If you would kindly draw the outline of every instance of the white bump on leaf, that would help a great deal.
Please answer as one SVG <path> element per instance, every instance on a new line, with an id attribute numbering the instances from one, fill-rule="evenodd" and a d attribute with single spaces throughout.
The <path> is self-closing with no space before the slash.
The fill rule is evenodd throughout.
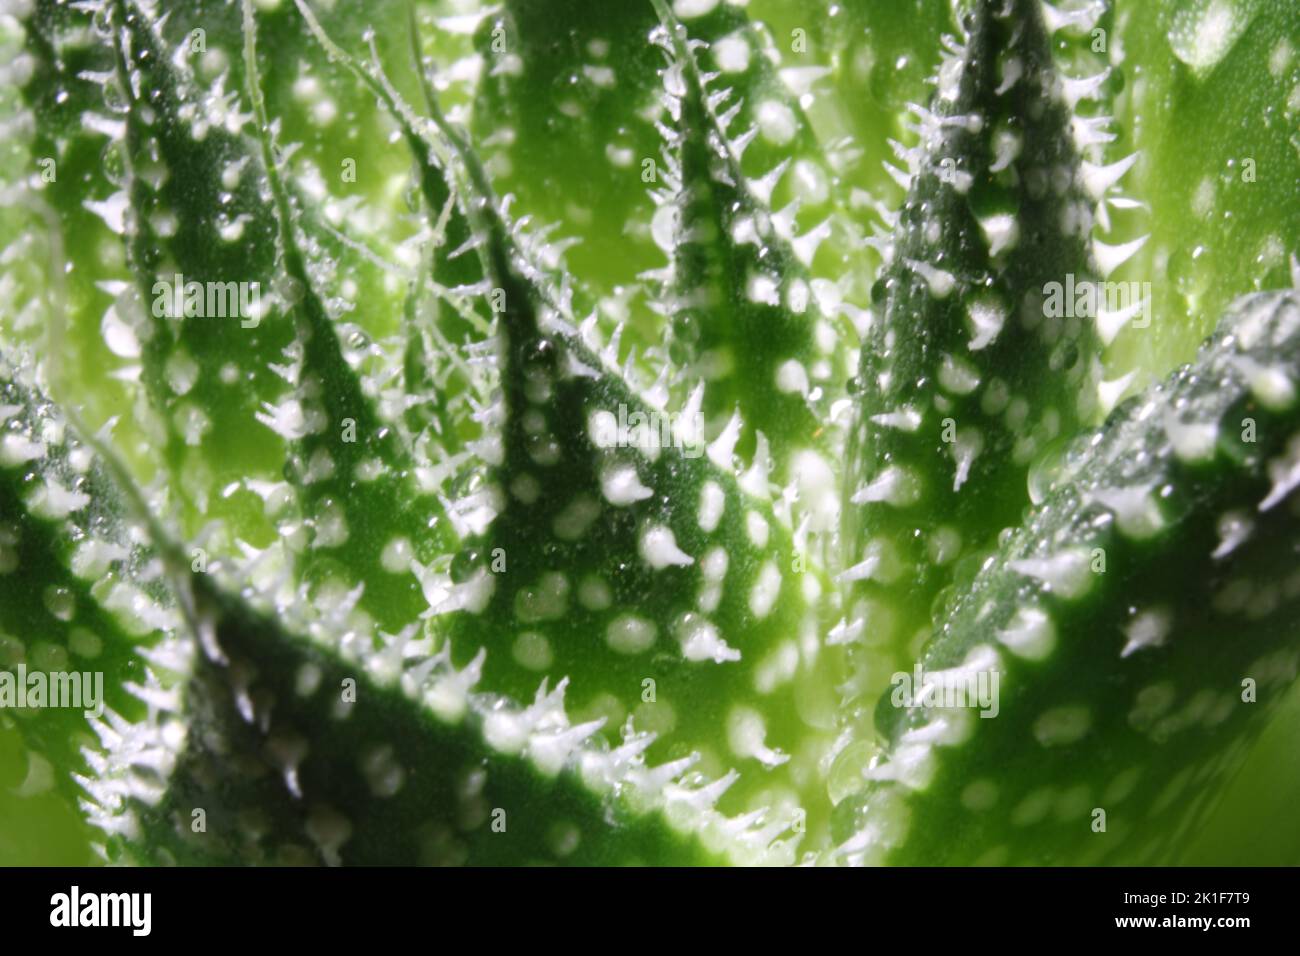
<path id="1" fill-rule="evenodd" d="M 687 566 L 693 563 L 694 559 L 682 551 L 677 545 L 674 533 L 667 526 L 656 525 L 648 528 L 643 532 L 640 541 L 640 553 L 643 559 L 652 569 L 659 570 L 672 566 Z"/>

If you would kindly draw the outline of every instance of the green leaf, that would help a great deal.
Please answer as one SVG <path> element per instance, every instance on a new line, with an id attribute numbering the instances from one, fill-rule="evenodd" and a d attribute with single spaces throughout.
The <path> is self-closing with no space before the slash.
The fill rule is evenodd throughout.
<path id="1" fill-rule="evenodd" d="M 1083 288 L 1099 278 L 1088 247 L 1093 213 L 1071 132 L 1076 84 L 1059 78 L 1051 62 L 1048 33 L 1034 3 L 978 4 L 965 17 L 966 40 L 940 67 L 937 93 L 929 108 L 915 108 L 921 146 L 899 150 L 912 185 L 885 249 L 888 265 L 873 289 L 876 316 L 863 347 L 858 375 L 857 419 L 849 441 L 845 518 L 846 569 L 839 578 L 851 585 L 845 638 L 854 646 L 850 727 L 857 738 L 871 738 L 871 714 L 862 712 L 862 701 L 877 696 L 891 672 L 912 661 L 929 636 L 932 607 L 977 569 L 1003 528 L 1015 525 L 1060 448 L 1097 407 L 1097 345 L 1092 318 L 1054 307 L 1049 287 Z M 870 751 L 856 743 L 841 758 L 851 777 Z"/>
<path id="2" fill-rule="evenodd" d="M 141 541 L 109 474 L 54 407 L 4 359 L 0 357 L 0 419 L 4 420 L 0 449 L 0 656 L 0 705 L 28 744 L 28 775 L 19 792 L 29 797 L 55 787 L 72 803 L 81 795 L 73 773 L 88 773 L 96 758 L 97 741 L 90 730 L 105 713 L 139 717 L 170 694 L 151 665 L 176 666 L 178 614 L 155 553 Z"/>
<path id="3" fill-rule="evenodd" d="M 11 242 L 4 261 L 5 288 L 28 293 L 0 311 L 0 330 L 8 344 L 27 347 L 61 400 L 83 399 L 98 425 L 120 414 L 119 446 L 135 466 L 151 468 L 139 445 L 150 436 L 132 417 L 132 380 L 138 373 L 139 341 L 118 305 L 128 286 L 124 250 L 118 238 L 125 227 L 124 167 L 120 146 L 122 101 L 112 82 L 112 53 L 97 39 L 105 24 L 89 10 L 46 1 L 29 5 L 17 28 L 25 34 L 24 52 L 13 60 L 14 92 L 21 86 L 21 101 L 5 103 L 6 142 L 21 152 L 6 173 L 6 242 Z"/>
<path id="4" fill-rule="evenodd" d="M 140 227 L 134 239 L 136 267 L 147 287 L 160 275 L 155 262 L 165 249 L 184 259 L 175 267 L 203 284 L 231 276 L 266 289 L 265 315 L 157 317 L 145 364 L 153 396 L 174 423 L 189 421 L 185 395 L 196 389 L 202 428 L 184 434 L 173 428 L 168 445 L 206 477 L 193 506 L 206 514 L 212 478 L 227 477 L 263 498 L 304 578 L 324 586 L 365 586 L 361 609 L 383 627 L 398 628 L 412 621 L 426 607 L 410 562 L 429 562 L 450 551 L 454 537 L 431 490 L 418 488 L 417 463 L 395 428 L 384 420 L 373 398 L 385 382 L 379 373 L 366 374 L 366 335 L 337 323 L 322 295 L 333 274 L 317 221 L 298 212 L 301 199 L 286 188 L 248 47 L 246 72 L 261 151 L 245 137 L 210 128 L 209 113 L 183 72 L 165 59 L 157 26 L 123 3 L 118 9 L 126 29 L 117 36 L 122 72 L 134 75 L 136 88 L 129 123 L 138 164 L 156 154 L 156 177 L 139 170 L 133 188 Z M 225 435 L 248 432 L 252 417 L 288 445 L 287 483 L 249 480 L 246 463 L 235 461 L 236 474 L 228 473 Z M 189 227 L 171 238 L 159 234 L 155 223 L 169 203 L 150 194 L 156 180 L 164 192 L 174 179 L 176 192 L 170 202 L 192 204 L 182 217 Z M 233 236 L 201 209 L 221 208 L 220 195 L 237 196 L 219 216 L 242 224 Z M 290 486 L 299 510 L 286 506 Z M 178 362 L 188 370 L 177 386 Z M 237 99 L 225 108 L 238 113 Z M 348 350 L 339 340 L 349 334 Z"/>
<path id="5" fill-rule="evenodd" d="M 1292 264 L 1300 246 L 1300 137 L 1295 128 L 1300 109 L 1300 26 L 1287 5 L 1246 0 L 1164 0 L 1145 15 L 1119 7 L 1109 45 L 1124 83 L 1116 98 L 1117 156 L 1137 153 L 1125 197 L 1138 205 L 1112 209 L 1108 243 L 1117 244 L 1151 236 L 1115 279 L 1151 283 L 1151 326 L 1125 329 L 1108 354 L 1109 378 L 1132 373 L 1134 389 L 1190 358 L 1201 339 L 1212 331 L 1215 318 L 1239 295 L 1291 284 Z"/>
<path id="6" fill-rule="evenodd" d="M 256 610 L 206 577 L 194 576 L 190 586 L 205 650 L 197 662 L 180 706 L 132 725 L 116 722 L 102 731 L 110 752 L 88 789 L 99 801 L 92 819 L 108 833 L 107 854 L 115 861 L 194 864 L 437 864 L 552 863 L 618 865 L 652 862 L 717 863 L 729 849 L 743 859 L 747 824 L 728 821 L 709 811 L 710 793 L 676 785 L 681 767 L 647 767 L 641 756 L 646 741 L 633 738 L 617 750 L 596 749 L 585 743 L 596 727 L 568 723 L 561 687 L 521 709 L 495 697 L 472 695 L 482 660 L 459 672 L 408 634 L 394 636 L 377 654 L 340 628 L 347 618 L 343 606 L 310 623 L 291 612 Z M 168 768 L 166 793 L 155 793 L 141 777 L 141 754 L 160 753 Z"/>
<path id="7" fill-rule="evenodd" d="M 12 379 L 6 366 L 0 405 L 7 426 L 0 450 L 0 600 L 4 665 L 48 675 L 38 686 L 53 688 L 75 668 L 82 694 L 87 707 L 37 706 L 12 695 L 35 693 L 36 681 L 0 683 L 0 696 L 35 751 L 25 789 L 30 795 L 56 782 L 71 796 L 83 787 L 89 820 L 104 832 L 108 860 L 163 863 L 484 863 L 521 861 L 620 864 L 643 862 L 713 863 L 756 859 L 772 837 L 750 820 L 729 820 L 712 811 L 718 788 L 696 788 L 680 781 L 686 761 L 651 768 L 642 756 L 651 738 L 633 735 L 615 750 L 586 744 L 599 724 L 571 725 L 564 709 L 563 684 L 521 709 L 495 695 L 471 694 L 482 670 L 482 657 L 458 672 L 406 630 L 378 649 L 348 626 L 355 593 L 332 606 L 311 606 L 305 586 L 295 606 L 259 611 L 204 572 L 174 578 L 201 652 L 173 633 L 182 624 L 158 559 L 133 539 L 114 479 L 47 400 Z M 24 642 L 8 632 L 45 637 Z"/>
<path id="8" fill-rule="evenodd" d="M 125 143 L 130 214 L 125 233 L 139 292 L 123 321 L 133 326 L 142 341 L 142 379 L 152 404 L 163 420 L 162 455 L 180 499 L 176 504 L 191 531 L 221 513 L 222 489 L 251 477 L 274 477 L 286 452 L 281 434 L 248 426 L 263 405 L 282 401 L 287 386 L 274 367 L 294 339 L 282 300 L 291 290 L 280 280 L 275 212 L 266 199 L 266 179 L 242 132 L 249 119 L 235 90 L 201 88 L 189 69 L 187 44 L 173 57 L 156 21 L 132 2 L 113 0 L 106 10 L 116 63 L 114 82 L 127 100 Z M 232 449 L 231 434 L 247 436 Z"/>
<path id="9" fill-rule="evenodd" d="M 499 194 L 516 196 L 517 215 L 534 217 L 542 223 L 563 223 L 562 243 L 568 268 L 581 277 L 590 300 L 575 303 L 581 315 L 596 305 L 610 321 L 626 321 L 629 338 L 645 347 L 661 340 L 661 324 L 638 291 L 641 274 L 662 262 L 651 236 L 652 205 L 641 174 L 646 160 L 659 161 L 660 137 L 647 116 L 657 106 L 659 51 L 645 41 L 657 18 L 649 3 L 594 4 L 575 0 L 541 4 L 509 0 L 498 9 L 484 9 L 474 37 L 474 53 L 480 58 L 482 71 L 469 124 L 475 146 Z M 440 86 L 465 63 L 438 61 Z M 436 22 L 423 36 L 436 39 L 448 26 Z"/>
<path id="10" fill-rule="evenodd" d="M 490 311 L 482 294 L 483 266 L 475 251 L 471 226 L 443 168 L 444 160 L 431 157 L 429 145 L 418 130 L 419 121 L 383 71 L 373 33 L 367 32 L 372 62 L 364 66 L 334 43 L 304 0 L 296 0 L 297 7 L 311 34 L 333 61 L 347 70 L 384 104 L 416 162 L 417 180 L 431 234 L 427 282 L 414 278 L 404 304 L 402 371 L 406 403 L 406 424 L 418 434 L 416 453 L 431 456 L 440 472 L 450 471 L 482 435 L 465 421 L 475 417 L 474 402 L 483 402 L 488 385 L 472 367 L 475 353 L 488 336 Z M 426 100 L 433 95 L 424 78 L 417 25 L 412 7 L 411 45 Z"/>
<path id="11" fill-rule="evenodd" d="M 463 168 L 499 332 L 503 368 L 499 443 L 465 498 L 449 506 L 469 531 L 479 526 L 446 574 L 425 573 L 424 586 L 434 614 L 446 616 L 454 660 L 463 666 L 487 646 L 484 686 L 517 699 L 530 698 L 543 675 L 571 680 L 570 698 L 582 717 L 605 718 L 610 731 L 628 717 L 662 737 L 655 753 L 700 764 L 704 778 L 725 780 L 730 790 L 719 806 L 734 812 L 768 808 L 824 837 L 827 807 L 810 774 L 826 747 L 831 713 L 817 709 L 815 687 L 827 688 L 812 638 L 817 623 L 805 601 L 822 584 L 796 549 L 788 517 L 772 504 L 765 453 L 743 474 L 732 459 L 741 424 L 737 418 L 707 449 L 699 425 L 700 391 L 685 410 L 670 409 L 619 374 L 615 342 L 602 349 L 592 318 L 577 326 L 569 310 L 569 289 L 555 287 L 529 254 L 536 241 L 506 219 L 477 160 L 431 100 L 435 125 Z M 743 761 L 752 775 L 727 773 L 731 760 Z M 727 728 L 727 751 L 716 748 L 719 723 Z"/>
<path id="12" fill-rule="evenodd" d="M 1300 423 L 1295 370 L 1300 367 L 1300 297 L 1292 291 L 1251 295 L 1235 302 L 1196 361 L 1117 410 L 1101 429 L 1074 442 L 1055 485 L 946 614 L 919 664 L 921 683 L 897 681 L 880 705 L 896 712 L 884 758 L 866 771 L 867 790 L 836 808 L 844 852 L 856 860 L 935 864 L 1172 863 L 1199 825 L 1300 668 L 1296 613 L 1300 584 L 1293 565 Z M 943 708 L 919 699 L 925 685 L 954 691 Z"/>
<path id="13" fill-rule="evenodd" d="M 669 355 L 680 379 L 707 382 L 703 411 L 707 420 L 727 419 L 735 407 L 743 407 L 756 434 L 759 456 L 770 443 L 783 478 L 795 451 L 829 446 L 823 436 L 831 402 L 842 393 L 844 365 L 836 354 L 842 333 L 835 325 L 841 292 L 833 282 L 813 279 L 810 270 L 818 247 L 832 232 L 829 219 L 796 235 L 798 200 L 775 214 L 770 207 L 771 194 L 792 163 L 789 155 L 756 178 L 745 175 L 740 161 L 752 142 L 762 139 L 788 147 L 800 164 L 793 175 L 820 179 L 829 192 L 828 175 L 802 113 L 774 91 L 774 78 L 755 68 L 733 89 L 726 74 L 740 55 L 734 44 L 757 45 L 756 32 L 745 28 L 744 19 L 727 18 L 735 29 L 709 46 L 710 58 L 726 79 L 704 69 L 684 26 L 661 4 L 657 4 L 664 25 L 660 40 L 671 57 L 663 78 L 670 119 L 667 177 L 671 189 L 656 197 L 672 243 L 664 308 L 670 320 Z"/>

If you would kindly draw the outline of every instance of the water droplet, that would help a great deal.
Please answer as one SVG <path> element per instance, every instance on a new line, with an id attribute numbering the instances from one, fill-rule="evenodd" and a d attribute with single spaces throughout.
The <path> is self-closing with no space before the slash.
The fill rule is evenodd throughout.
<path id="1" fill-rule="evenodd" d="M 847 746 L 836 757 L 827 776 L 827 789 L 832 802 L 838 803 L 862 789 L 864 785 L 863 773 L 876 751 L 873 745 L 865 741 L 858 741 Z"/>
<path id="2" fill-rule="evenodd" d="M 45 589 L 43 596 L 45 607 L 51 615 L 64 622 L 71 621 L 75 614 L 75 597 L 67 587 L 50 586 Z"/>
<path id="3" fill-rule="evenodd" d="M 110 112 L 121 114 L 127 113 L 130 108 L 130 102 L 116 77 L 105 82 L 103 89 L 103 98 L 105 105 Z"/>
<path id="4" fill-rule="evenodd" d="M 101 167 L 107 180 L 115 186 L 124 188 L 127 184 L 126 167 L 123 154 L 123 144 L 117 141 L 110 141 L 106 146 L 101 155 Z"/>
<path id="5" fill-rule="evenodd" d="M 468 581 L 481 563 L 482 555 L 477 549 L 469 548 L 458 553 L 452 560 L 449 573 L 452 581 L 458 584 Z"/>
<path id="6" fill-rule="evenodd" d="M 1031 465 L 1027 477 L 1027 486 L 1031 502 L 1035 505 L 1041 504 L 1057 481 L 1065 471 L 1065 451 L 1068 443 L 1057 443 L 1046 448 Z"/>
<path id="7" fill-rule="evenodd" d="M 1204 292 L 1208 285 L 1210 271 L 1207 267 L 1205 246 L 1198 246 L 1190 251 L 1183 249 L 1177 249 L 1170 255 L 1168 265 L 1168 277 L 1179 293 L 1185 297 L 1193 296 Z"/>

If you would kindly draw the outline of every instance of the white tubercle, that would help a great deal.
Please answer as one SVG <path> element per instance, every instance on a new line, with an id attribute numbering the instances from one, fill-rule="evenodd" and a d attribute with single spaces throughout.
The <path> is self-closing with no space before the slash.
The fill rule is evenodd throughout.
<path id="1" fill-rule="evenodd" d="M 692 557 L 681 550 L 677 545 L 675 536 L 670 529 L 662 525 L 648 527 L 642 534 L 640 540 L 640 553 L 643 559 L 652 569 L 659 570 L 672 566 L 689 566 L 695 561 Z"/>
<path id="2" fill-rule="evenodd" d="M 602 470 L 601 476 L 602 494 L 608 502 L 617 507 L 624 507 L 653 496 L 653 491 L 642 484 L 635 465 L 624 462 L 607 464 Z"/>

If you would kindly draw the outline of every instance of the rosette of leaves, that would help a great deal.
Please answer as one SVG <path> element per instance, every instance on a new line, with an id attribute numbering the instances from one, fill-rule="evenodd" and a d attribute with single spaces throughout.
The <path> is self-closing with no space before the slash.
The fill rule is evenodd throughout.
<path id="1" fill-rule="evenodd" d="M 1255 781 L 1284 796 L 1300 784 L 1266 759 L 1297 718 L 1285 695 L 1297 672 L 1300 302 L 1297 285 L 1297 26 L 1275 5 L 1229 0 L 1132 4 L 1025 0 L 806 5 L 759 2 L 329 4 L 23 0 L 3 8 L 5 175 L 0 213 L 0 651 L 6 672 L 103 675 L 103 707 L 1 710 L 6 817 L 63 826 L 69 859 L 91 847 L 109 862 L 374 864 L 1141 863 L 1222 859 L 1244 805 L 1262 833 L 1286 805 L 1239 795 Z M 24 859 L 18 828 L 5 828 L 0 858 Z"/>

